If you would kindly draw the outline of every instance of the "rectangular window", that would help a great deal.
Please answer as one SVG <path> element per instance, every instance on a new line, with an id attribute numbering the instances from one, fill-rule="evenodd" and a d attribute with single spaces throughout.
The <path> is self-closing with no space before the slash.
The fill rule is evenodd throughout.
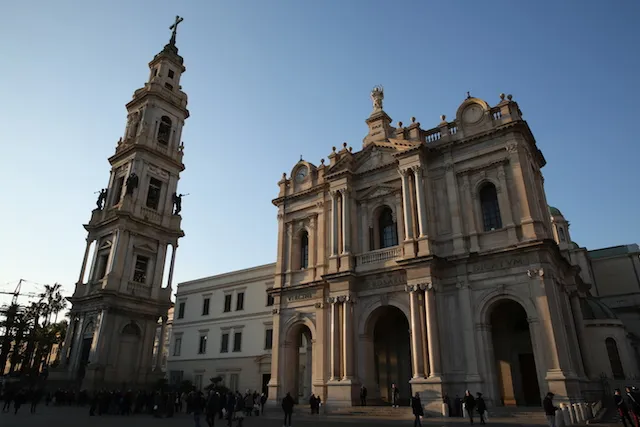
<path id="1" fill-rule="evenodd" d="M 162 186 L 162 181 L 155 178 L 150 178 L 149 186 L 147 195 L 146 206 L 151 209 L 157 210 L 159 206 L 161 192 Z"/>
<path id="2" fill-rule="evenodd" d="M 124 176 L 121 176 L 116 179 L 113 189 L 114 191 L 112 202 L 111 201 L 112 206 L 117 205 L 120 201 L 124 184 Z"/>
<path id="3" fill-rule="evenodd" d="M 229 386 L 230 390 L 236 390 L 237 392 L 239 385 L 239 374 L 230 374 L 230 382 Z"/>
<path id="4" fill-rule="evenodd" d="M 168 77 L 171 79 L 175 78 L 174 77 L 174 72 L 173 70 L 169 70 L 168 73 Z"/>
<path id="5" fill-rule="evenodd" d="M 265 330 L 265 350 L 272 349 L 273 331 L 274 330 L 270 328 Z"/>
<path id="6" fill-rule="evenodd" d="M 202 315 L 205 316 L 209 314 L 210 302 L 210 298 L 206 298 L 203 300 L 203 304 Z"/>
<path id="7" fill-rule="evenodd" d="M 240 332 L 235 332 L 234 335 L 233 352 L 239 352 L 241 351 L 242 339 L 242 333 Z"/>
<path id="8" fill-rule="evenodd" d="M 267 306 L 273 306 L 274 304 L 274 298 L 271 294 L 267 294 Z"/>
<path id="9" fill-rule="evenodd" d="M 230 312 L 231 310 L 231 302 L 232 296 L 231 294 L 227 294 L 226 296 L 225 294 L 224 305 L 224 312 Z"/>
<path id="10" fill-rule="evenodd" d="M 206 354 L 207 338 L 207 336 L 205 335 L 201 335 L 199 341 L 198 354 Z"/>
<path id="11" fill-rule="evenodd" d="M 158 74 L 158 68 L 154 68 L 154 74 L 152 75 L 157 76 Z"/>
<path id="12" fill-rule="evenodd" d="M 238 292 L 237 297 L 236 311 L 239 311 L 244 309 L 244 292 Z"/>
<path id="13" fill-rule="evenodd" d="M 221 339 L 221 347 L 220 352 L 223 353 L 227 353 L 229 350 L 229 333 L 223 333 Z"/>
<path id="14" fill-rule="evenodd" d="M 202 389 L 203 375 L 201 374 L 197 374 L 195 375 L 194 376 L 194 383 L 193 383 L 196 390 L 200 391 Z"/>
<path id="15" fill-rule="evenodd" d="M 94 280 L 98 280 L 103 279 L 106 274 L 109 254 L 107 251 L 106 253 L 100 254 L 97 263 L 97 267 L 96 274 L 94 278 Z"/>
<path id="16" fill-rule="evenodd" d="M 185 302 L 181 302 L 179 303 L 178 312 L 178 319 L 183 319 L 185 314 L 185 307 L 186 303 Z"/>
<path id="17" fill-rule="evenodd" d="M 174 343 L 174 347 L 173 356 L 180 356 L 181 350 L 182 337 L 176 337 Z"/>
<path id="18" fill-rule="evenodd" d="M 147 272 L 149 263 L 149 259 L 148 257 L 137 255 L 136 261 L 134 270 L 133 281 L 139 283 L 146 283 L 147 277 Z"/>

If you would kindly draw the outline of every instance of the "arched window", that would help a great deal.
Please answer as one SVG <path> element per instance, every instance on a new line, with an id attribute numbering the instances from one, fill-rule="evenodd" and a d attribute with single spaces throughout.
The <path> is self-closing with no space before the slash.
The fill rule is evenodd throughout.
<path id="1" fill-rule="evenodd" d="M 158 134 L 157 139 L 158 143 L 165 145 L 169 145 L 170 136 L 171 132 L 172 122 L 170 118 L 166 116 L 162 116 L 160 124 L 158 130 Z"/>
<path id="2" fill-rule="evenodd" d="M 484 231 L 490 231 L 502 228 L 502 225 L 496 187 L 492 183 L 487 183 L 480 189 L 479 194 L 484 227 Z"/>
<path id="3" fill-rule="evenodd" d="M 302 231 L 300 238 L 300 269 L 304 269 L 308 268 L 309 248 L 309 239 L 307 231 Z"/>
<path id="4" fill-rule="evenodd" d="M 616 342 L 613 338 L 610 337 L 605 340 L 606 347 L 611 368 L 614 380 L 621 380 L 625 379 L 625 377 L 623 369 Z"/>
<path id="5" fill-rule="evenodd" d="M 559 227 L 559 237 L 561 242 L 565 242 L 566 240 L 566 238 L 564 230 L 562 227 Z"/>
<path id="6" fill-rule="evenodd" d="M 136 323 L 132 322 L 126 325 L 125 325 L 122 331 L 122 335 L 140 336 L 141 332 L 139 327 Z"/>
<path id="7" fill-rule="evenodd" d="M 396 246 L 398 245 L 398 240 L 396 223 L 394 221 L 392 211 L 387 205 L 381 210 L 378 220 L 380 244 L 380 248 L 386 248 Z"/>

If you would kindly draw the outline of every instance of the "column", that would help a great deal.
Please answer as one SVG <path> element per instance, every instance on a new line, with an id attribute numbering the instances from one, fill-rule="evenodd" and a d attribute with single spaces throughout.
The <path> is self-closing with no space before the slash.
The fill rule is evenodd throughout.
<path id="1" fill-rule="evenodd" d="M 458 195 L 458 184 L 453 162 L 451 161 L 445 163 L 445 178 L 448 190 L 447 193 L 451 218 L 452 233 L 454 249 L 454 253 L 459 253 L 464 252 L 464 241 L 462 237 L 462 225 L 460 201 Z"/>
<path id="2" fill-rule="evenodd" d="M 337 302 L 335 297 L 331 297 L 326 300 L 331 306 L 331 322 L 330 353 L 330 366 L 331 370 L 330 375 L 330 380 L 335 381 L 337 378 L 336 374 L 338 370 L 338 362 L 337 358 L 338 354 L 337 343 L 338 345 L 337 316 Z"/>
<path id="3" fill-rule="evenodd" d="M 345 296 L 343 303 L 343 315 L 342 322 L 343 330 L 342 341 L 343 345 L 342 348 L 343 352 L 342 356 L 343 362 L 343 380 L 349 380 L 353 378 L 353 339 L 354 341 L 351 325 L 352 313 L 351 315 L 352 304 L 352 300 L 350 296 Z"/>
<path id="4" fill-rule="evenodd" d="M 157 254 L 154 274 L 153 279 L 154 288 L 162 288 L 163 283 L 163 277 L 164 269 L 166 258 L 167 244 L 159 242 L 158 252 Z"/>
<path id="5" fill-rule="evenodd" d="M 409 180 L 408 170 L 400 170 L 402 184 L 403 206 L 403 215 L 405 230 L 405 241 L 413 239 L 413 226 L 410 189 Z"/>
<path id="6" fill-rule="evenodd" d="M 335 258 L 338 254 L 338 217 L 338 206 L 337 191 L 330 191 L 331 198 L 332 208 L 331 227 L 332 225 L 331 236 L 331 256 Z"/>
<path id="7" fill-rule="evenodd" d="M 293 271 L 293 222 L 289 222 L 287 225 L 287 232 L 288 240 L 287 247 L 288 245 L 287 260 L 287 266 L 286 271 L 289 272 Z"/>
<path id="8" fill-rule="evenodd" d="M 349 192 L 350 191 L 346 188 L 340 190 L 342 197 L 342 232 L 343 248 L 342 255 L 348 255 L 351 251 L 351 224 L 350 220 L 351 208 Z"/>
<path id="9" fill-rule="evenodd" d="M 419 234 L 420 239 L 428 236 L 425 199 L 423 178 L 422 174 L 422 170 L 420 166 L 413 166 L 412 169 L 414 173 L 414 178 L 416 190 L 417 210 L 418 214 Z"/>
<path id="10" fill-rule="evenodd" d="M 87 238 L 86 241 L 87 242 L 85 251 L 82 264 L 80 273 L 79 278 L 77 283 L 79 284 L 83 284 L 83 281 L 89 254 L 90 248 L 93 241 Z"/>
<path id="11" fill-rule="evenodd" d="M 470 252 L 478 252 L 479 248 L 477 228 L 477 219 L 476 208 L 477 194 L 472 194 L 470 185 L 469 174 L 463 174 L 463 186 L 464 196 L 467 201 L 466 221 L 468 222 L 468 231 L 470 238 Z"/>
<path id="12" fill-rule="evenodd" d="M 160 371 L 162 367 L 162 361 L 164 346 L 164 341 L 166 332 L 167 320 L 168 320 L 167 316 L 162 316 L 162 322 L 161 326 L 160 335 L 158 341 L 157 351 L 155 365 L 155 370 Z"/>
<path id="13" fill-rule="evenodd" d="M 361 214 L 360 216 L 361 220 L 362 246 L 360 250 L 361 253 L 370 252 L 369 230 L 368 206 L 366 202 L 361 202 Z"/>
<path id="14" fill-rule="evenodd" d="M 67 365 L 67 359 L 70 358 L 70 352 L 69 352 L 71 344 L 73 340 L 73 336 L 75 335 L 76 331 L 74 327 L 75 323 L 74 319 L 76 316 L 76 314 L 72 312 L 69 316 L 69 323 L 64 342 L 62 347 L 60 364 Z"/>
<path id="15" fill-rule="evenodd" d="M 421 337 L 420 318 L 418 307 L 417 294 L 417 287 L 413 285 L 408 285 L 407 288 L 410 298 L 410 311 L 411 343 L 413 378 L 420 378 L 424 372 L 422 365 L 423 356 L 422 353 Z"/>
<path id="16" fill-rule="evenodd" d="M 570 301 L 572 314 L 574 321 L 577 337 L 578 338 L 580 355 L 582 359 L 585 373 L 588 378 L 594 371 L 592 368 L 589 357 L 586 353 L 588 351 L 584 337 L 585 329 L 579 297 L 579 296 L 576 290 L 570 294 Z"/>
<path id="17" fill-rule="evenodd" d="M 106 320 L 106 310 L 102 310 L 99 314 L 96 320 L 97 325 L 95 325 L 94 329 L 94 333 L 92 341 L 91 350 L 89 361 L 93 364 L 99 363 L 100 354 L 99 352 L 100 342 L 105 338 L 103 337 L 104 333 Z"/>
<path id="18" fill-rule="evenodd" d="M 442 373 L 440 351 L 438 318 L 437 314 L 435 292 L 432 282 L 430 283 L 425 291 L 425 305 L 429 361 L 430 367 L 429 378 L 440 378 Z"/>
<path id="19" fill-rule="evenodd" d="M 177 244 L 172 244 L 172 253 L 169 271 L 168 279 L 166 288 L 172 289 L 173 272 L 174 272 L 175 259 L 178 246 Z"/>
<path id="20" fill-rule="evenodd" d="M 309 238 L 308 243 L 308 268 L 314 269 L 317 263 L 316 258 L 316 253 L 317 243 L 316 245 L 317 227 L 318 222 L 317 219 L 317 214 L 311 218 L 309 223 L 310 225 L 310 232 L 308 238 Z M 315 275 L 313 278 L 315 279 Z"/>
<path id="21" fill-rule="evenodd" d="M 400 194 L 396 194 L 395 201 L 395 208 L 397 225 L 398 239 L 399 243 L 401 243 L 406 240 L 407 240 L 405 232 L 403 211 L 402 198 L 403 196 Z"/>

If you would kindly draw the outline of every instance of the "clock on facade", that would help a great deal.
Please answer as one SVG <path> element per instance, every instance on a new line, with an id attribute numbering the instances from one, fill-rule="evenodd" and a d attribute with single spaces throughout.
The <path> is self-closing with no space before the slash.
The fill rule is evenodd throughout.
<path id="1" fill-rule="evenodd" d="M 482 118 L 483 114 L 483 110 L 481 106 L 477 104 L 473 104 L 465 109 L 463 113 L 463 118 L 464 122 L 469 123 L 476 123 Z"/>
<path id="2" fill-rule="evenodd" d="M 297 182 L 301 182 L 307 177 L 308 173 L 308 168 L 305 166 L 301 166 L 297 171 L 295 177 L 295 178 Z"/>

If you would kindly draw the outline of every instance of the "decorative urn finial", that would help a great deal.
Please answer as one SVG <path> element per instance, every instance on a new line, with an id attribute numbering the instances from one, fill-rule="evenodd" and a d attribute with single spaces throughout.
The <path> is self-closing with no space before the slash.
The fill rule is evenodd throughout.
<path id="1" fill-rule="evenodd" d="M 371 92 L 371 99 L 373 103 L 373 111 L 375 112 L 382 111 L 383 106 L 384 92 L 382 85 L 378 85 L 373 88 Z"/>

